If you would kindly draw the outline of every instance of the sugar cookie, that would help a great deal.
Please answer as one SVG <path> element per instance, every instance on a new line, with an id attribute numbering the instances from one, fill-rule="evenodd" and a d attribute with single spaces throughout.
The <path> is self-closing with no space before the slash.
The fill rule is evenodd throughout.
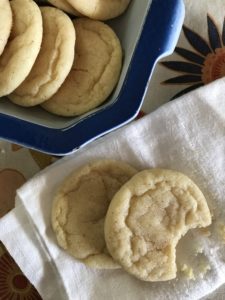
<path id="1" fill-rule="evenodd" d="M 129 179 L 136 173 L 135 169 L 124 162 L 111 160 L 99 160 L 82 167 L 70 175 L 64 182 L 58 191 L 53 202 L 52 217 L 52 223 L 59 245 L 63 247 L 66 251 L 76 258 L 88 265 L 95 268 L 118 268 L 119 266 L 113 260 L 106 249 L 104 237 L 104 221 L 108 206 L 112 198 L 118 189 Z"/>
<path id="2" fill-rule="evenodd" d="M 74 64 L 70 73 L 58 92 L 50 99 L 41 105 L 43 108 L 52 113 L 63 116 L 73 116 L 80 115 L 93 109 L 105 101 L 112 91 L 118 80 L 120 73 L 122 61 L 122 52 L 120 43 L 116 35 L 109 26 L 101 22 L 87 19 L 88 18 L 81 18 L 74 21 L 74 25 L 76 30 L 76 51 Z"/>
<path id="3" fill-rule="evenodd" d="M 114 259 L 128 272 L 140 279 L 147 281 L 164 281 L 172 279 L 176 277 L 176 246 L 180 238 L 190 229 L 198 227 L 205 227 L 211 224 L 211 215 L 205 198 L 197 186 L 186 176 L 176 171 L 157 169 L 153 169 L 140 172 L 130 179 L 115 195 L 110 204 L 105 220 L 105 238 L 108 250 Z"/>
<path id="4" fill-rule="evenodd" d="M 12 13 L 9 0 L 1 0 L 0 3 L 0 55 L 1 55 L 5 47 L 10 34 L 11 26 L 12 28 Z"/>
<path id="5" fill-rule="evenodd" d="M 13 24 L 11 33 L 7 44 L 2 55 L 0 57 L 0 97 L 7 95 L 17 88 L 29 74 L 40 50 L 43 30 L 42 25 L 42 18 L 40 10 L 36 3 L 31 0 L 12 0 L 10 2 L 13 15 Z"/>
<path id="6" fill-rule="evenodd" d="M 74 60 L 75 34 L 75 30 L 72 22 L 66 14 L 60 10 L 52 7 L 40 7 L 43 20 L 43 38 L 40 52 L 30 73 L 23 83 L 11 94 L 8 96 L 12 102 L 24 106 L 33 106 L 45 101 L 55 94 L 65 80 L 71 69 Z"/>
<path id="7" fill-rule="evenodd" d="M 122 14 L 126 9 L 130 1 L 131 0 L 78 0 L 68 0 L 68 1 L 71 5 L 72 6 L 83 15 L 88 17 L 92 19 L 101 20 L 106 20 L 114 18 Z"/>
<path id="8" fill-rule="evenodd" d="M 80 16 L 81 14 L 70 5 L 67 0 L 48 0 L 49 4 L 50 3 L 56 7 L 68 13 L 76 16 Z"/>

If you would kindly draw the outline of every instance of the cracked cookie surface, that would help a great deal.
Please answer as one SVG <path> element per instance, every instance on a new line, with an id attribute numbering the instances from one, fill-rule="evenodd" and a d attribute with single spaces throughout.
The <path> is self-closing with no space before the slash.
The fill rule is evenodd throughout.
<path id="1" fill-rule="evenodd" d="M 180 238 L 190 229 L 198 227 L 205 227 L 211 224 L 211 215 L 205 197 L 193 181 L 183 174 L 175 171 L 159 169 L 153 169 L 140 172 L 130 179 L 115 195 L 110 204 L 105 220 L 105 237 L 107 248 L 112 256 L 126 271 L 142 280 L 149 281 L 164 281 L 172 279 L 176 277 L 176 246 Z"/>
<path id="2" fill-rule="evenodd" d="M 13 24 L 11 33 L 4 51 L 0 57 L 0 97 L 7 95 L 14 91 L 24 80 L 28 75 L 31 70 L 39 52 L 42 40 L 42 35 L 43 31 L 42 24 L 42 18 L 40 10 L 36 3 L 31 0 L 12 0 L 10 3 L 13 15 Z"/>
<path id="3" fill-rule="evenodd" d="M 108 206 L 112 198 L 119 188 L 137 172 L 134 168 L 124 162 L 111 160 L 98 160 L 84 166 L 77 170 L 68 177 L 61 186 L 58 191 L 53 202 L 52 213 L 52 225 L 57 238 L 58 244 L 73 256 L 88 265 L 95 268 L 119 268 L 119 265 L 112 259 L 107 250 L 104 237 L 104 221 Z"/>
<path id="4" fill-rule="evenodd" d="M 75 30 L 72 22 L 68 16 L 58 9 L 51 7 L 40 7 L 43 20 L 43 38 L 40 52 L 30 73 L 23 83 L 11 94 L 9 95 L 9 99 L 16 104 L 23 106 L 33 106 L 42 103 L 54 95 L 63 83 L 70 71 L 74 60 L 75 36 Z"/>
<path id="5" fill-rule="evenodd" d="M 49 0 L 47 1 L 56 7 L 63 10 L 64 11 L 68 13 L 76 16 L 80 16 L 81 14 L 70 5 L 67 1 L 68 0 Z"/>
<path id="6" fill-rule="evenodd" d="M 106 20 L 114 18 L 120 15 L 125 11 L 129 4 L 130 0 L 77 0 L 68 0 L 69 3 L 78 11 L 83 15 L 88 17 L 92 19 L 101 20 Z"/>
<path id="7" fill-rule="evenodd" d="M 104 23 L 84 18 L 80 18 L 74 21 L 74 24 L 76 32 L 76 46 L 74 63 L 71 71 L 63 84 L 56 94 L 42 105 L 43 108 L 52 113 L 63 116 L 74 116 L 83 114 L 93 109 L 105 101 L 112 91 L 118 81 L 120 73 L 122 61 L 122 50 L 119 40 L 116 35 L 110 27 Z"/>
<path id="8" fill-rule="evenodd" d="M 0 3 L 0 55 L 1 55 L 5 47 L 10 34 L 11 29 L 12 25 L 12 13 L 9 0 L 1 0 Z"/>

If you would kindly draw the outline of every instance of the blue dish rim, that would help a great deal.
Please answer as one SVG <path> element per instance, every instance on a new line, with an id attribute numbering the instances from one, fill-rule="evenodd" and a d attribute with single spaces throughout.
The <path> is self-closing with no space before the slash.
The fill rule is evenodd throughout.
<path id="1" fill-rule="evenodd" d="M 131 62 L 118 98 L 114 103 L 95 113 L 75 124 L 66 128 L 58 129 L 50 128 L 0 113 L 0 137 L 4 139 L 48 154 L 60 156 L 69 154 L 73 152 L 77 149 L 95 139 L 127 123 L 136 117 L 142 104 L 150 77 L 157 61 L 161 58 L 172 53 L 179 37 L 184 18 L 184 12 L 185 12 L 183 0 L 152 0 L 151 6 L 146 18 L 144 25 Z"/>

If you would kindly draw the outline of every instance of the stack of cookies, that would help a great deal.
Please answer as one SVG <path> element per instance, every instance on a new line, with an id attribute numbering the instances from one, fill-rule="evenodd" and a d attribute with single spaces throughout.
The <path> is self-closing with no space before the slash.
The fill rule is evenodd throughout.
<path id="1" fill-rule="evenodd" d="M 114 31 L 107 25 L 100 20 L 106 20 L 114 18 L 123 13 L 131 0 L 122 0 L 118 1 L 110 0 L 95 1 L 57 0 L 50 0 L 49 3 L 55 6 L 39 6 L 32 0 L 1 0 L 0 9 L 0 97 L 6 96 L 15 104 L 26 107 L 40 105 L 46 110 L 54 114 L 62 116 L 78 116 L 91 110 L 103 103 L 109 96 L 115 87 L 119 79 L 122 63 L 122 51 L 120 42 Z M 77 17 L 73 20 L 67 13 Z"/>
<path id="2" fill-rule="evenodd" d="M 181 237 L 185 235 L 189 229 L 200 227 L 208 227 L 211 223 L 211 215 L 205 197 L 193 181 L 185 175 L 175 171 L 163 169 L 149 169 L 139 172 L 128 164 L 122 161 L 104 159 L 92 162 L 74 171 L 59 187 L 53 200 L 52 213 L 52 225 L 59 245 L 72 256 L 90 267 L 100 269 L 110 269 L 121 268 L 138 278 L 145 281 L 166 281 L 175 278 L 177 273 L 176 258 L 176 247 Z"/>

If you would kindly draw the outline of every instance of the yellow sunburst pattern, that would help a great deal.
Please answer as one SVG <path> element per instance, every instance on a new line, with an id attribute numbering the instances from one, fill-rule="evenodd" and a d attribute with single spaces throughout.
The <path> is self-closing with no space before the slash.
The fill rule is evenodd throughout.
<path id="1" fill-rule="evenodd" d="M 12 258 L 6 250 L 5 250 L 2 256 L 0 256 L 0 299 L 3 300 L 42 300 L 36 289 L 35 289 L 23 274 Z M 0 242 L 0 246 L 1 246 L 3 250 L 3 247 Z"/>
<path id="2" fill-rule="evenodd" d="M 225 76 L 225 19 L 221 31 L 214 20 L 208 13 L 207 18 L 208 40 L 206 40 L 196 32 L 184 25 L 183 28 L 183 32 L 186 39 L 193 49 L 193 51 L 180 47 L 176 47 L 175 52 L 185 60 L 183 61 L 165 61 L 161 63 L 164 67 L 182 74 L 168 79 L 161 84 L 172 85 L 187 85 L 188 87 L 184 89 L 175 95 L 174 95 L 173 99 L 184 94 L 209 83 L 215 80 Z"/>

